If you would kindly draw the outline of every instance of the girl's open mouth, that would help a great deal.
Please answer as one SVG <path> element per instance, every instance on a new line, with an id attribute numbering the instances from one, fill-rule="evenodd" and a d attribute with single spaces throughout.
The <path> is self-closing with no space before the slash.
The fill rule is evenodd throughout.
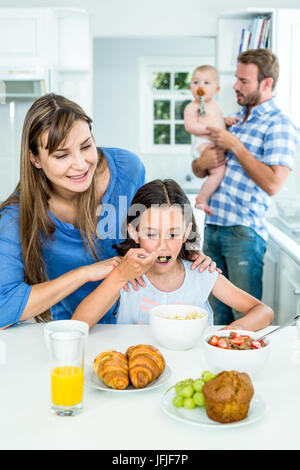
<path id="1" fill-rule="evenodd" d="M 160 256 L 157 258 L 157 262 L 162 263 L 166 263 L 170 260 L 171 260 L 172 257 L 170 256 Z"/>

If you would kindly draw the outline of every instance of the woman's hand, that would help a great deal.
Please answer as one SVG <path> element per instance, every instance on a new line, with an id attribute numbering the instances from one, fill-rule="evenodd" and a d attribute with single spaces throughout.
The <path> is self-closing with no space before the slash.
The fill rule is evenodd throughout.
<path id="1" fill-rule="evenodd" d="M 223 272 L 220 269 L 216 267 L 216 263 L 208 256 L 201 252 L 199 252 L 199 255 L 195 254 L 191 255 L 190 260 L 194 262 L 193 263 L 191 267 L 192 271 L 198 267 L 198 271 L 201 272 L 208 268 L 209 268 L 209 272 L 212 272 L 216 270 L 219 274 Z"/>
<path id="2" fill-rule="evenodd" d="M 114 257 L 103 261 L 97 262 L 87 266 L 84 266 L 85 271 L 86 269 L 88 280 L 87 278 L 87 282 L 93 282 L 98 281 L 103 279 L 115 268 L 121 263 L 121 258 L 119 257 Z"/>

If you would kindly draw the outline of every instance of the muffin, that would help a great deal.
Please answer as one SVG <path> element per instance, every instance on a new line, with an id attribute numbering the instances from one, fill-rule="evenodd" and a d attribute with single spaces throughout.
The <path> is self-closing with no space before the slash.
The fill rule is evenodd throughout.
<path id="1" fill-rule="evenodd" d="M 206 411 L 209 418 L 215 421 L 223 423 L 228 423 L 242 420 L 247 417 L 250 402 L 254 394 L 254 389 L 250 378 L 248 374 L 235 371 L 223 371 L 204 385 L 202 389 L 205 399 Z"/>

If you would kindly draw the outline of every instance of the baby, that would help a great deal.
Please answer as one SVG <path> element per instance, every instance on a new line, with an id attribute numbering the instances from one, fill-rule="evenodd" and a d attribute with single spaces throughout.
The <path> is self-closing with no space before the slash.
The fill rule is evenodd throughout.
<path id="1" fill-rule="evenodd" d="M 194 70 L 190 87 L 194 100 L 186 106 L 184 113 L 185 130 L 192 135 L 192 155 L 195 159 L 200 157 L 204 149 L 213 142 L 209 138 L 208 126 L 218 127 L 223 129 L 236 123 L 235 118 L 223 118 L 221 110 L 214 97 L 220 90 L 218 71 L 212 66 L 208 65 L 204 65 L 198 67 Z M 226 168 L 225 164 L 210 170 L 207 179 L 202 186 L 196 200 L 195 206 L 204 210 L 207 214 L 212 215 L 211 211 L 208 204 L 208 200 L 216 190 L 223 179 Z"/>

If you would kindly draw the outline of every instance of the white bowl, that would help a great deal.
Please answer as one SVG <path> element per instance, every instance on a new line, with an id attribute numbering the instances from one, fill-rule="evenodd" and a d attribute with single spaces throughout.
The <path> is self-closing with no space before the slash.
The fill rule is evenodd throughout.
<path id="1" fill-rule="evenodd" d="M 89 327 L 88 323 L 82 321 L 76 320 L 59 320 L 55 321 L 52 321 L 44 325 L 44 334 L 47 347 L 49 346 L 49 334 L 55 332 L 68 332 L 79 331 L 84 334 L 84 342 L 85 346 L 88 338 Z"/>
<path id="2" fill-rule="evenodd" d="M 152 308 L 149 314 L 149 322 L 154 336 L 159 343 L 165 348 L 175 350 L 183 350 L 190 349 L 195 346 L 200 339 L 203 332 L 207 325 L 208 319 L 208 312 L 204 309 L 198 306 L 177 304 L 172 304 L 168 305 L 163 305 Z M 188 314 L 193 312 L 205 315 L 202 317 L 188 320 L 172 319 L 177 315 L 184 317 Z"/>
<path id="3" fill-rule="evenodd" d="M 260 349 L 244 350 L 233 350 L 223 349 L 209 344 L 209 340 L 213 335 L 222 336 L 229 336 L 230 332 L 235 332 L 241 335 L 249 335 L 251 338 L 256 339 L 263 335 L 258 332 L 243 330 L 218 330 L 211 333 L 202 338 L 202 345 L 205 358 L 209 368 L 214 373 L 218 373 L 225 370 L 235 370 L 239 372 L 247 372 L 250 378 L 257 377 L 262 372 L 268 362 L 272 346 L 268 338 L 265 339 L 266 346 Z"/>

